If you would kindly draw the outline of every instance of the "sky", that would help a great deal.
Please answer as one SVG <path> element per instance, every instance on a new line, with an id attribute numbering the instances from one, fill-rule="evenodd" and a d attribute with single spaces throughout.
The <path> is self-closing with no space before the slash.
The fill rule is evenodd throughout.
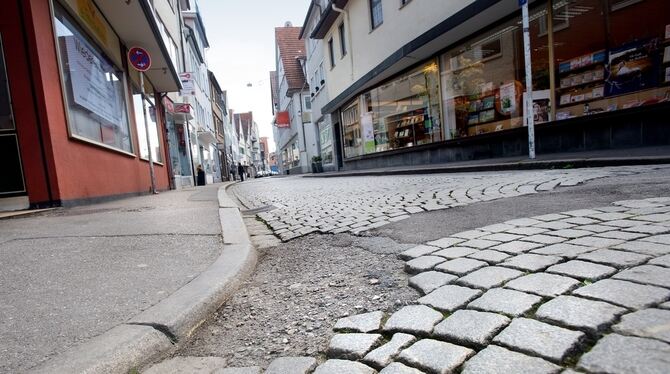
<path id="1" fill-rule="evenodd" d="M 301 27 L 311 0 L 197 0 L 210 45 L 207 55 L 209 69 L 213 71 L 223 90 L 227 91 L 228 107 L 238 113 L 252 111 L 259 128 L 260 136 L 270 137 L 269 147 L 272 152 L 275 148 L 272 136 L 272 109 L 269 76 L 269 71 L 275 70 L 274 28 L 283 26 L 287 20 L 295 26 Z M 249 82 L 253 87 L 246 87 Z"/>

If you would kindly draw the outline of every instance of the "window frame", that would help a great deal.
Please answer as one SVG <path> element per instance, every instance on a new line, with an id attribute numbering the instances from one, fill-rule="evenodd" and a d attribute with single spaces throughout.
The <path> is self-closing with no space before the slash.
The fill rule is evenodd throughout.
<path id="1" fill-rule="evenodd" d="M 119 67 L 116 63 L 98 43 L 93 35 L 84 27 L 80 25 L 75 16 L 63 5 L 55 1 L 48 1 L 52 26 L 54 48 L 56 52 L 56 59 L 59 76 L 60 89 L 68 136 L 70 138 L 125 155 L 139 158 L 138 150 L 135 149 L 134 144 L 136 137 L 133 133 L 132 129 L 133 121 L 130 114 L 131 107 L 130 102 L 132 96 L 130 93 L 130 79 L 128 75 L 128 65 L 125 59 L 122 60 L 123 66 Z M 75 133 L 72 129 L 72 119 L 69 108 L 69 102 L 66 91 L 66 82 L 63 67 L 63 59 L 61 50 L 59 46 L 58 35 L 56 23 L 56 7 L 72 23 L 74 27 L 86 40 L 90 44 L 97 49 L 97 52 L 103 55 L 114 68 L 118 69 L 121 73 L 119 78 L 122 82 L 123 93 L 126 115 L 126 122 L 128 129 L 129 142 L 130 150 L 126 150 L 109 145 L 104 143 Z M 120 53 L 122 57 L 126 55 L 125 47 L 120 43 L 120 39 L 116 33 L 113 35 L 118 39 L 121 50 Z"/>
<path id="2" fill-rule="evenodd" d="M 341 53 L 340 59 L 344 58 L 347 54 L 347 47 L 345 39 L 346 39 L 346 33 L 344 21 L 342 21 L 338 26 L 338 31 L 340 42 L 340 55 Z"/>
<path id="3" fill-rule="evenodd" d="M 335 62 L 334 49 L 334 43 L 332 35 L 327 42 L 329 56 L 330 66 L 331 71 L 336 66 Z"/>
<path id="4" fill-rule="evenodd" d="M 137 121 L 135 110 L 139 110 L 135 107 L 134 99 L 136 95 L 141 95 L 142 105 L 149 105 L 153 106 L 156 116 L 155 126 L 156 130 L 157 143 L 159 148 L 157 155 L 161 157 L 161 162 L 152 156 L 152 161 L 154 164 L 164 166 L 164 155 L 163 157 L 164 150 L 160 122 L 158 118 L 158 105 L 156 101 L 155 95 L 150 95 L 145 92 L 142 92 L 138 86 L 133 85 L 133 92 L 132 96 L 133 104 L 133 115 L 135 118 L 135 129 L 137 132 L 138 148 L 137 153 L 137 157 L 141 160 L 149 162 L 148 154 L 146 157 L 142 156 L 142 145 L 140 142 L 139 130 L 140 124 L 143 128 L 143 132 L 147 130 L 144 117 L 141 124 Z M 149 132 L 145 136 L 150 137 Z M 149 112 L 146 116 L 150 116 Z M 150 148 L 147 152 L 151 152 Z M 138 109 L 143 110 L 143 107 Z M 142 116 L 144 116 L 143 111 Z"/>
<path id="5" fill-rule="evenodd" d="M 412 0 L 398 0 L 400 1 L 400 5 L 399 9 L 401 9 L 408 5 L 408 4 L 412 2 Z"/>
<path id="6" fill-rule="evenodd" d="M 383 4 L 382 0 L 368 0 L 368 7 L 370 14 L 370 21 L 371 29 L 369 30 L 373 31 L 380 27 L 383 23 Z M 379 13 L 380 19 L 379 19 L 377 24 L 375 24 L 375 7 L 378 6 L 379 8 Z"/>

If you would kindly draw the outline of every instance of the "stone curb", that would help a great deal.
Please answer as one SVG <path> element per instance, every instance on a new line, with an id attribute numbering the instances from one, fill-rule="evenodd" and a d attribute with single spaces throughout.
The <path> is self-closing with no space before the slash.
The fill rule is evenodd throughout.
<path id="1" fill-rule="evenodd" d="M 125 323 L 115 327 L 108 331 L 47 361 L 29 372 L 34 373 L 127 373 L 133 369 L 141 369 L 146 365 L 159 359 L 188 337 L 217 309 L 232 296 L 239 286 L 254 270 L 257 260 L 257 253 L 250 240 L 239 209 L 225 191 L 232 182 L 220 187 L 218 192 L 219 212 L 224 239 L 222 252 L 218 259 L 197 277 L 157 304 L 133 317 Z"/>
<path id="2" fill-rule="evenodd" d="M 424 174 L 500 171 L 525 170 L 579 168 L 619 166 L 655 165 L 662 164 L 670 164 L 670 157 L 644 156 L 645 157 L 625 158 L 600 158 L 572 159 L 537 161 L 527 161 L 503 163 L 496 163 L 477 165 L 443 166 L 430 167 L 430 165 L 419 167 L 412 167 L 382 170 L 370 170 L 333 172 L 324 174 L 305 174 L 300 176 L 306 178 L 327 178 L 357 176 L 411 175 Z"/>

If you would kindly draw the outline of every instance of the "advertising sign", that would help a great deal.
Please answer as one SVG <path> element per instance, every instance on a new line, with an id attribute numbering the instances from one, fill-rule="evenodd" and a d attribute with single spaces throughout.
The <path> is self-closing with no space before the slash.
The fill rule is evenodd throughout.
<path id="1" fill-rule="evenodd" d="M 195 86 L 193 77 L 193 73 L 189 72 L 179 73 L 181 83 L 182 85 L 181 95 L 188 96 L 195 96 Z"/>
<path id="2" fill-rule="evenodd" d="M 606 82 L 606 95 L 611 96 L 646 89 L 657 85 L 657 61 L 656 57 L 657 46 L 652 42 L 643 43 L 632 43 L 627 45 L 610 51 L 609 58 L 609 63 L 610 75 Z"/>
<path id="3" fill-rule="evenodd" d="M 373 117 L 371 112 L 366 112 L 361 117 L 361 124 L 363 136 L 364 145 L 364 149 L 365 153 L 371 153 L 375 152 L 374 128 L 373 123 Z"/>
<path id="4" fill-rule="evenodd" d="M 71 35 L 64 37 L 65 41 L 73 98 L 75 103 L 87 109 L 114 126 L 120 128 L 124 126 L 123 105 L 121 96 L 117 94 L 117 89 L 115 85 L 118 80 L 115 70 L 112 66 L 103 60 L 83 41 Z"/>

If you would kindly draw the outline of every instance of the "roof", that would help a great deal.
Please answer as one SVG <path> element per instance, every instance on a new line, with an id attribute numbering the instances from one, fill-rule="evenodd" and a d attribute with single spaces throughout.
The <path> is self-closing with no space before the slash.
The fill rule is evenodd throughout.
<path id="1" fill-rule="evenodd" d="M 253 123 L 253 113 L 251 111 L 244 113 L 234 113 L 234 119 L 236 126 L 241 125 L 240 127 L 242 128 L 243 134 L 242 134 L 245 140 L 249 139 L 252 125 Z"/>
<path id="2" fill-rule="evenodd" d="M 298 57 L 304 58 L 305 54 L 304 47 L 304 41 L 299 38 L 301 27 L 275 27 L 275 39 L 278 47 L 278 51 L 284 70 L 284 74 L 287 80 L 289 92 L 295 90 L 302 90 L 305 85 L 305 77 L 300 63 Z"/>
<path id="3" fill-rule="evenodd" d="M 347 4 L 349 0 L 330 0 L 321 14 L 320 19 L 310 37 L 310 38 L 315 39 L 323 39 L 328 32 L 331 27 L 338 18 L 340 14 L 333 9 L 333 5 L 340 9 L 344 8 Z"/>
<path id="4" fill-rule="evenodd" d="M 299 35 L 299 38 L 303 39 L 306 30 L 304 29 L 307 27 L 310 16 L 316 5 L 317 11 L 321 12 L 320 11 L 320 6 L 318 5 L 316 0 L 311 0 L 308 8 L 307 13 L 303 22 L 303 27 L 302 25 L 301 31 Z"/>
<path id="5" fill-rule="evenodd" d="M 278 96 L 278 89 L 277 72 L 275 71 L 270 71 L 270 80 L 271 92 L 272 112 L 274 116 L 276 108 L 276 106 L 277 108 L 279 103 Z"/>

